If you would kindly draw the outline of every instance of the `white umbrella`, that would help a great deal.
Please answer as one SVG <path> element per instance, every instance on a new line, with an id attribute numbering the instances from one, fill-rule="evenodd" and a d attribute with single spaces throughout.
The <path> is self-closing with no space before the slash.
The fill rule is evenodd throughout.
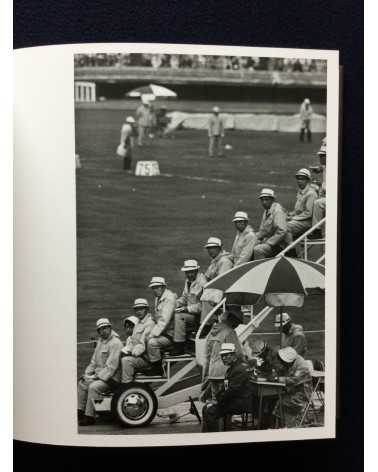
<path id="1" fill-rule="evenodd" d="M 146 86 L 142 86 L 132 90 L 125 95 L 129 97 L 133 98 L 140 97 L 144 95 L 152 95 L 158 98 L 176 98 L 177 94 L 173 91 L 165 87 L 159 85 L 151 84 Z"/>

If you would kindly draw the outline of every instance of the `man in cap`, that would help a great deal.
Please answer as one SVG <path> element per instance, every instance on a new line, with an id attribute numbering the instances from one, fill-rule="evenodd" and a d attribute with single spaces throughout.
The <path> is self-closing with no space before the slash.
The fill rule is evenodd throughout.
<path id="1" fill-rule="evenodd" d="M 209 255 L 211 262 L 204 275 L 208 283 L 209 282 L 219 275 L 225 272 L 233 267 L 231 254 L 223 249 L 222 242 L 218 237 L 209 237 L 205 246 Z M 203 302 L 202 307 L 201 322 L 216 304 L 217 305 L 222 299 L 223 292 L 216 289 L 207 289 L 205 288 L 201 297 L 201 301 Z"/>
<path id="2" fill-rule="evenodd" d="M 300 169 L 296 174 L 296 180 L 299 189 L 297 193 L 295 206 L 293 211 L 289 212 L 287 217 L 288 221 L 287 228 L 288 226 L 288 234 L 287 241 L 290 243 L 299 237 L 306 231 L 311 228 L 312 224 L 314 202 L 318 197 L 317 193 L 311 185 L 311 172 L 307 169 Z"/>
<path id="3" fill-rule="evenodd" d="M 231 254 L 233 261 L 233 266 L 235 266 L 248 262 L 252 259 L 254 249 L 257 241 L 257 237 L 252 228 L 248 223 L 249 222 L 249 218 L 247 213 L 243 211 L 237 211 L 234 216 L 233 221 L 237 232 L 232 247 Z"/>
<path id="4" fill-rule="evenodd" d="M 291 318 L 288 313 L 284 312 L 282 315 L 282 331 L 283 335 L 282 340 L 282 347 L 287 347 L 288 346 L 294 348 L 299 355 L 305 356 L 307 352 L 307 343 L 303 328 L 301 325 L 293 323 Z M 281 323 L 281 314 L 276 314 L 275 321 L 274 325 L 276 329 L 280 329 Z"/>
<path id="5" fill-rule="evenodd" d="M 137 372 L 144 372 L 150 368 L 150 363 L 146 358 L 145 354 L 146 352 L 147 338 L 155 324 L 154 320 L 149 312 L 149 305 L 147 300 L 143 298 L 136 298 L 133 305 L 135 316 L 131 316 L 125 319 L 125 323 L 134 323 L 132 334 L 127 339 L 125 346 L 122 350 L 122 354 L 123 356 L 121 360 L 122 370 L 122 375 L 121 379 L 123 383 L 131 382 L 134 378 Z"/>
<path id="6" fill-rule="evenodd" d="M 221 157 L 223 155 L 222 142 L 224 135 L 224 124 L 223 119 L 220 115 L 220 108 L 216 106 L 212 109 L 213 113 L 210 117 L 208 123 L 209 148 L 208 151 L 209 157 L 214 157 L 214 151 L 217 157 Z"/>
<path id="7" fill-rule="evenodd" d="M 319 193 L 319 198 L 315 200 L 314 204 L 312 224 L 313 226 L 322 220 L 326 215 L 326 137 L 322 140 L 322 144 L 317 154 L 319 158 L 320 162 L 319 172 L 322 172 L 322 182 L 321 187 Z M 325 229 L 325 225 L 321 225 L 321 226 L 313 231 L 309 236 L 310 239 L 315 239 L 324 237 Z"/>
<path id="8" fill-rule="evenodd" d="M 303 142 L 305 134 L 307 134 L 307 142 L 311 142 L 312 133 L 311 132 L 311 121 L 313 110 L 309 99 L 305 98 L 300 108 L 300 118 L 301 122 L 300 137 L 300 141 Z"/>
<path id="9" fill-rule="evenodd" d="M 308 363 L 291 347 L 284 347 L 278 351 L 277 358 L 281 365 L 280 373 L 285 379 L 286 388 L 285 392 L 281 397 L 282 408 L 286 427 L 295 427 L 299 425 L 300 419 L 311 395 L 311 373 Z M 279 415 L 280 408 L 277 401 L 274 414 Z"/>
<path id="10" fill-rule="evenodd" d="M 202 304 L 200 300 L 205 285 L 207 281 L 203 273 L 199 272 L 200 266 L 196 260 L 185 260 L 181 269 L 185 274 L 186 280 L 181 297 L 177 298 L 174 322 L 174 350 L 172 355 L 180 355 L 184 354 L 186 337 L 188 332 L 198 327 L 201 318 Z"/>
<path id="11" fill-rule="evenodd" d="M 123 162 L 123 170 L 127 170 L 131 169 L 132 157 L 132 149 L 134 145 L 134 129 L 135 121 L 132 116 L 127 116 L 125 122 L 122 126 L 121 129 L 120 142 L 120 146 L 123 146 L 124 153 Z"/>
<path id="12" fill-rule="evenodd" d="M 147 343 L 147 356 L 152 365 L 151 375 L 162 375 L 162 361 L 161 350 L 172 345 L 174 330 L 174 314 L 176 307 L 176 303 L 177 295 L 168 289 L 164 277 L 152 277 L 149 286 L 152 290 L 155 296 L 155 307 L 154 320 L 156 324 L 151 330 L 148 336 Z"/>
<path id="13" fill-rule="evenodd" d="M 96 323 L 96 328 L 98 332 L 99 336 L 93 356 L 78 384 L 78 413 L 79 425 L 84 426 L 90 425 L 95 423 L 95 410 L 93 404 L 93 400 L 100 399 L 103 395 L 111 392 L 118 386 L 120 379 L 120 369 L 119 369 L 122 344 L 117 333 L 112 330 L 112 326 L 108 318 L 100 318 Z"/>
<path id="14" fill-rule="evenodd" d="M 259 197 L 261 204 L 264 210 L 259 230 L 257 234 L 256 234 L 258 241 L 254 248 L 254 259 L 261 259 L 276 256 L 286 245 L 285 241 L 287 236 L 287 219 L 286 214 L 281 205 L 276 200 L 275 194 L 273 190 L 266 188 L 261 190 Z"/>
<path id="15" fill-rule="evenodd" d="M 220 384 L 223 380 L 226 370 L 224 365 L 220 356 L 220 348 L 223 343 L 233 343 L 235 347 L 235 351 L 239 358 L 244 360 L 244 352 L 234 329 L 243 322 L 243 314 L 239 306 L 233 305 L 228 305 L 223 313 L 219 316 L 219 322 L 214 324 L 206 341 L 205 362 L 203 370 L 203 384 L 202 389 L 204 392 L 201 398 L 206 398 L 209 392 L 214 400 L 220 387 Z"/>
<path id="16" fill-rule="evenodd" d="M 137 122 L 138 130 L 138 140 L 137 142 L 138 146 L 143 146 L 143 142 L 147 131 L 150 125 L 150 112 L 149 103 L 147 99 L 142 96 L 141 98 L 141 102 L 136 111 Z"/>
<path id="17" fill-rule="evenodd" d="M 202 411 L 203 415 L 202 432 L 212 432 L 219 431 L 219 419 L 228 415 L 244 413 L 251 410 L 252 403 L 251 394 L 250 376 L 245 365 L 236 353 L 236 346 L 232 343 L 222 343 L 219 353 L 222 362 L 226 369 L 223 385 L 216 395 L 216 399 L 205 404 Z"/>

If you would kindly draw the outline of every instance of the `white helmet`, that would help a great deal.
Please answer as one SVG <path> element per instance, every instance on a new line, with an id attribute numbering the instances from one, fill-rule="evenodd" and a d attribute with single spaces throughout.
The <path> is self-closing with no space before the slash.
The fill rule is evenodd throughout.
<path id="1" fill-rule="evenodd" d="M 301 169 L 296 172 L 295 176 L 298 177 L 305 177 L 309 180 L 311 180 L 311 173 L 308 169 L 304 168 Z"/>
<path id="2" fill-rule="evenodd" d="M 149 304 L 147 300 L 143 298 L 138 298 L 134 300 L 133 308 L 149 308 Z"/>
<path id="3" fill-rule="evenodd" d="M 133 124 L 135 123 L 135 119 L 131 116 L 127 116 L 125 120 L 127 122 L 125 123 Z"/>
<path id="4" fill-rule="evenodd" d="M 96 325 L 96 329 L 98 330 L 103 327 L 110 327 L 112 326 L 108 318 L 101 318 L 97 320 Z"/>
<path id="5" fill-rule="evenodd" d="M 139 323 L 139 319 L 135 316 L 130 316 L 126 317 L 123 321 L 123 324 L 125 327 L 126 323 L 126 322 L 130 322 L 135 326 Z"/>
<path id="6" fill-rule="evenodd" d="M 189 271 L 198 270 L 200 267 L 197 261 L 195 260 L 185 260 L 184 263 L 183 268 L 182 266 L 181 271 Z"/>
<path id="7" fill-rule="evenodd" d="M 262 189 L 258 198 L 260 199 L 264 197 L 268 197 L 274 199 L 275 199 L 275 194 L 274 190 L 266 188 L 265 188 L 263 189 Z"/>
<path id="8" fill-rule="evenodd" d="M 236 349 L 234 344 L 232 343 L 222 343 L 220 352 L 218 353 L 221 355 L 232 353 L 234 353 Z"/>
<path id="9" fill-rule="evenodd" d="M 152 278 L 149 285 L 150 288 L 158 286 L 166 286 L 166 283 L 164 278 L 162 277 L 152 277 Z"/>
<path id="10" fill-rule="evenodd" d="M 283 361 L 287 363 L 290 363 L 294 362 L 297 357 L 297 353 L 295 349 L 291 347 L 288 346 L 288 347 L 283 348 L 278 351 L 278 355 Z"/>
<path id="11" fill-rule="evenodd" d="M 222 240 L 216 237 L 209 237 L 205 246 L 206 248 L 211 247 L 221 247 L 222 245 Z"/>
<path id="12" fill-rule="evenodd" d="M 233 220 L 232 220 L 233 222 L 240 221 L 248 221 L 249 219 L 248 214 L 246 212 L 242 211 L 237 211 L 234 216 Z"/>

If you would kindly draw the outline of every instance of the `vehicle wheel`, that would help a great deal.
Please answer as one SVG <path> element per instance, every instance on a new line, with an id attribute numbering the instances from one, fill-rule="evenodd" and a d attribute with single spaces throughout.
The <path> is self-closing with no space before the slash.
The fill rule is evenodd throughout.
<path id="1" fill-rule="evenodd" d="M 116 391 L 113 396 L 111 404 L 111 410 L 114 417 L 122 424 L 131 427 L 139 427 L 149 424 L 154 418 L 157 412 L 158 402 L 155 394 L 151 388 L 144 384 L 136 382 L 132 382 L 120 386 Z"/>

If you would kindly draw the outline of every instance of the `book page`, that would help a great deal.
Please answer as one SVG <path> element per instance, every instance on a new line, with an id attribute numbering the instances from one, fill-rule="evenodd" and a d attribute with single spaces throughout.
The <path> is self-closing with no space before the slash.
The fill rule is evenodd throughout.
<path id="1" fill-rule="evenodd" d="M 211 444 L 334 438 L 336 421 L 338 153 L 339 125 L 339 67 L 337 51 L 210 46 L 117 43 L 39 47 L 15 51 L 15 104 L 14 369 L 14 436 L 18 440 L 60 445 L 120 447 Z M 242 387 L 235 379 L 235 370 L 246 380 Z"/>

